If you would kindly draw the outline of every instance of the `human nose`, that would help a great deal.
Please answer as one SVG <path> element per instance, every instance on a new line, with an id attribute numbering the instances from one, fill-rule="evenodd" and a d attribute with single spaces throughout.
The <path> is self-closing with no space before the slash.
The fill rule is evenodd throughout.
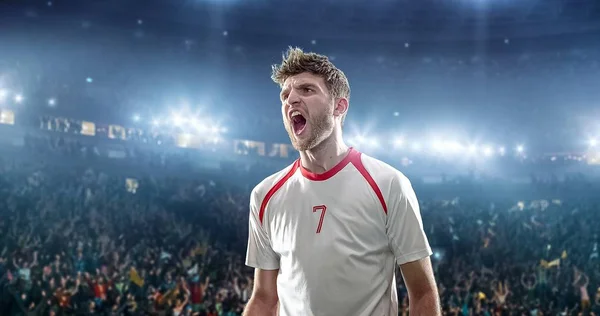
<path id="1" fill-rule="evenodd" d="M 300 103 L 301 100 L 300 97 L 299 93 L 294 89 L 292 89 L 289 94 L 286 100 L 287 105 L 290 106 L 294 106 Z"/>

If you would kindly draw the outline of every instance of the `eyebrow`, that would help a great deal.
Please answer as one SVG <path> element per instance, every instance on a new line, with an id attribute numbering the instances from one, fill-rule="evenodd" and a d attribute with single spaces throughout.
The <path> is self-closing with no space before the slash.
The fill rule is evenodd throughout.
<path id="1" fill-rule="evenodd" d="M 316 90 L 319 89 L 318 86 L 312 83 L 309 83 L 305 82 L 297 85 L 296 86 L 296 87 L 301 89 L 304 88 L 312 88 Z M 290 91 L 290 86 L 288 86 L 280 92 L 280 98 L 282 95 Z"/>

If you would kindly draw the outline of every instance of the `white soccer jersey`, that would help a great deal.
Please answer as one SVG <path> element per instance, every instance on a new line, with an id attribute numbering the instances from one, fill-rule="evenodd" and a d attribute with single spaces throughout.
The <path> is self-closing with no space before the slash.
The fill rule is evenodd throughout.
<path id="1" fill-rule="evenodd" d="M 251 195 L 250 207 L 249 236 L 246 264 L 252 267 L 267 270 L 279 269 L 277 284 L 280 316 L 396 316 L 398 312 L 398 300 L 396 290 L 395 271 L 396 265 L 418 260 L 432 254 L 427 238 L 424 232 L 417 199 L 409 181 L 402 173 L 385 163 L 350 148 L 349 154 L 336 166 L 323 174 L 314 174 L 302 167 L 299 160 L 285 169 L 267 178 L 255 187 Z"/>

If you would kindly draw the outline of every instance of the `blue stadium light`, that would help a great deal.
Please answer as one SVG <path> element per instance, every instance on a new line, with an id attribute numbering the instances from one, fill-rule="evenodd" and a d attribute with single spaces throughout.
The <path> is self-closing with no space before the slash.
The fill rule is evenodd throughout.
<path id="1" fill-rule="evenodd" d="M 139 122 L 141 119 L 142 118 L 138 115 L 134 115 L 133 118 L 133 119 L 135 122 Z"/>
<path id="2" fill-rule="evenodd" d="M 499 147 L 498 152 L 501 156 L 504 156 L 505 154 L 505 148 L 503 147 Z"/>
<path id="3" fill-rule="evenodd" d="M 89 77 L 87 77 L 86 80 L 86 82 L 91 83 L 93 82 L 93 78 Z"/>
<path id="4" fill-rule="evenodd" d="M 16 94 L 14 98 L 14 101 L 17 103 L 21 103 L 23 100 L 23 96 L 20 94 Z"/>
<path id="5" fill-rule="evenodd" d="M 379 141 L 375 138 L 369 138 L 368 141 L 368 145 L 372 147 L 378 147 L 379 143 Z"/>
<path id="6" fill-rule="evenodd" d="M 434 141 L 431 146 L 434 151 L 439 152 L 444 151 L 445 148 L 444 143 L 443 143 L 439 141 Z"/>
<path id="7" fill-rule="evenodd" d="M 394 140 L 394 146 L 398 148 L 403 146 L 404 142 L 405 141 L 401 138 L 399 137 Z"/>
<path id="8" fill-rule="evenodd" d="M 593 138 L 589 140 L 589 146 L 592 147 L 596 147 L 597 145 L 597 140 L 594 138 Z"/>
<path id="9" fill-rule="evenodd" d="M 158 126 L 160 125 L 160 121 L 157 119 L 153 119 L 152 121 L 152 125 L 154 126 Z"/>
<path id="10" fill-rule="evenodd" d="M 48 100 L 48 106 L 53 107 L 56 105 L 56 100 L 53 98 L 52 98 Z"/>
<path id="11" fill-rule="evenodd" d="M 8 94 L 8 91 L 4 90 L 5 89 L 0 89 L 0 102 L 3 102 Z"/>
<path id="12" fill-rule="evenodd" d="M 422 146 L 421 145 L 420 143 L 416 142 L 412 144 L 411 149 L 416 152 L 420 151 Z"/>
<path id="13" fill-rule="evenodd" d="M 487 146 L 485 148 L 484 146 L 483 152 L 485 156 L 491 156 L 493 152 L 491 147 Z"/>
<path id="14" fill-rule="evenodd" d="M 518 145 L 516 148 L 517 152 L 519 153 L 523 153 L 524 151 L 524 146 L 522 145 Z"/>
<path id="15" fill-rule="evenodd" d="M 468 152 L 471 154 L 475 154 L 477 151 L 477 146 L 475 145 L 470 145 L 468 148 Z"/>

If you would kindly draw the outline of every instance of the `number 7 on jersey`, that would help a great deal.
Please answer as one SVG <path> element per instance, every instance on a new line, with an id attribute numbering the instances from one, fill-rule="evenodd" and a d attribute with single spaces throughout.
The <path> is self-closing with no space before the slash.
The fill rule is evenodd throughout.
<path id="1" fill-rule="evenodd" d="M 320 205 L 318 206 L 314 206 L 313 209 L 313 213 L 318 212 L 316 211 L 321 211 L 320 219 L 318 225 L 316 232 L 318 235 L 321 231 L 321 230 L 323 222 L 327 207 L 324 205 Z"/>

